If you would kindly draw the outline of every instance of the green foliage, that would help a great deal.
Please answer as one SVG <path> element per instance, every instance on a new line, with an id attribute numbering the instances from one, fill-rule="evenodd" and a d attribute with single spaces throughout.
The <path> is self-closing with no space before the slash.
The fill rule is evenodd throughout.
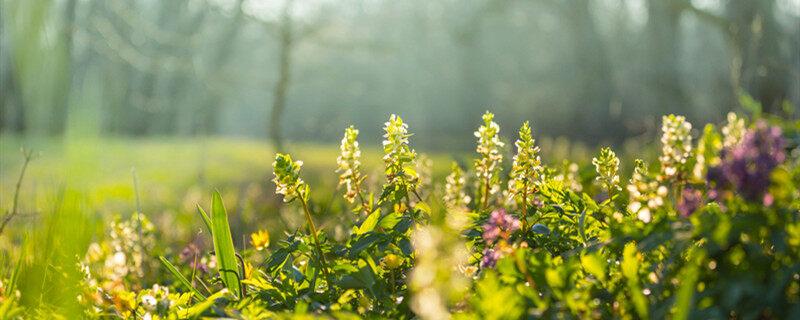
<path id="1" fill-rule="evenodd" d="M 273 165 L 276 192 L 299 206 L 285 208 L 290 213 L 302 209 L 308 232 L 298 227 L 271 245 L 235 248 L 229 220 L 220 192 L 213 193 L 211 215 L 198 206 L 197 212 L 211 234 L 214 255 L 197 250 L 175 256 L 168 246 L 156 246 L 155 231 L 146 216 L 110 223 L 110 232 L 86 249 L 87 239 L 67 237 L 62 227 L 79 229 L 83 220 L 77 209 L 66 212 L 63 221 L 54 216 L 44 223 L 60 232 L 35 235 L 42 239 L 77 240 L 67 248 L 72 254 L 85 253 L 78 271 L 73 260 L 50 250 L 20 262 L 22 273 L 13 272 L 7 287 L 0 286 L 0 316 L 36 316 L 55 308 L 67 316 L 79 314 L 89 318 L 148 317 L 158 319 L 206 317 L 239 318 L 301 318 L 305 317 L 418 319 L 518 319 L 522 318 L 619 319 L 796 318 L 800 313 L 800 191 L 796 129 L 775 119 L 772 123 L 786 127 L 786 157 L 770 173 L 765 199 L 748 199 L 704 181 L 719 164 L 719 154 L 731 150 L 714 126 L 706 126 L 696 147 L 686 135 L 690 125 L 678 116 L 666 117 L 661 159 L 655 164 L 636 159 L 625 192 L 620 192 L 620 164 L 632 159 L 605 148 L 582 170 L 569 164 L 567 171 L 542 165 L 527 123 L 521 129 L 509 180 L 501 181 L 499 127 L 488 112 L 478 133 L 479 143 L 475 172 L 465 172 L 454 163 L 443 187 L 437 184 L 425 191 L 414 168 L 416 154 L 409 146 L 407 125 L 394 115 L 387 124 L 384 160 L 386 180 L 379 200 L 349 201 L 382 188 L 350 172 L 344 179 L 353 179 L 333 205 L 318 201 L 300 175 L 301 163 L 285 153 L 276 155 Z M 57 293 L 78 291 L 79 301 L 54 299 L 42 305 L 27 292 L 36 292 L 48 265 L 60 271 L 55 280 L 68 286 Z M 337 166 L 353 170 L 355 131 L 347 130 Z M 312 218 L 317 212 L 342 217 L 318 230 Z M 487 198 L 493 188 L 511 202 Z M 166 272 L 153 272 L 154 256 Z M 685 199 L 685 190 L 690 188 L 699 199 Z M 217 272 L 207 272 L 213 258 Z M 467 184 L 467 177 L 476 177 L 474 187 Z M 601 183 L 603 189 L 592 186 L 592 178 Z M 658 176 L 647 169 L 661 166 Z M 692 210 L 680 210 L 692 200 Z"/>
<path id="2" fill-rule="evenodd" d="M 214 248 L 217 260 L 219 275 L 226 288 L 232 292 L 235 296 L 240 296 L 240 282 L 241 276 L 234 246 L 228 221 L 228 215 L 219 192 L 214 191 L 212 199 L 212 212 L 211 221 L 212 233 Z"/>

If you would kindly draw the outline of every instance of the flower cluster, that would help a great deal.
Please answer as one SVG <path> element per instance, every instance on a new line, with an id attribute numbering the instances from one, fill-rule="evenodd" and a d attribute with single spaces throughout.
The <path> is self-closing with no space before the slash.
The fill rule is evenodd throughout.
<path id="1" fill-rule="evenodd" d="M 500 182 L 499 184 L 501 165 L 503 157 L 499 149 L 505 145 L 500 141 L 499 132 L 500 128 L 498 124 L 493 121 L 494 115 L 487 111 L 482 117 L 484 124 L 474 133 L 478 140 L 477 152 L 481 157 L 475 160 L 475 171 L 476 177 L 482 185 L 480 190 L 483 198 L 482 205 L 487 206 L 489 195 L 495 193 L 500 190 Z"/>
<path id="2" fill-rule="evenodd" d="M 152 258 L 151 250 L 155 247 L 154 227 L 144 215 L 140 216 L 134 215 L 129 219 L 124 221 L 111 221 L 108 237 L 105 241 L 92 243 L 87 252 L 84 262 L 92 266 L 94 274 L 100 282 L 107 283 L 107 287 L 125 286 L 129 276 L 137 279 L 144 277 L 149 270 L 153 268 L 156 263 Z"/>
<path id="3" fill-rule="evenodd" d="M 385 171 L 387 182 L 384 186 L 384 195 L 391 195 L 396 201 L 403 197 L 407 196 L 409 192 L 415 192 L 419 181 L 418 175 L 415 169 L 417 153 L 409 147 L 409 138 L 411 135 L 408 131 L 408 125 L 398 116 L 392 114 L 388 122 L 385 123 L 384 128 L 385 133 L 383 142 Z"/>
<path id="4" fill-rule="evenodd" d="M 179 261 L 193 270 L 196 270 L 205 274 L 217 268 L 216 263 L 216 256 L 204 254 L 200 247 L 195 243 L 191 243 L 182 249 L 179 255 Z"/>
<path id="5" fill-rule="evenodd" d="M 430 157 L 423 153 L 419 155 L 417 162 L 417 166 L 416 170 L 418 174 L 418 188 L 424 191 L 430 189 L 433 185 L 433 161 Z"/>
<path id="6" fill-rule="evenodd" d="M 179 299 L 179 296 L 171 295 L 168 287 L 156 284 L 150 289 L 140 292 L 138 301 L 140 307 L 146 312 L 142 318 L 151 319 L 155 316 L 168 316 L 171 308 L 177 303 L 173 300 Z M 189 296 L 187 293 L 187 299 Z"/>
<path id="7" fill-rule="evenodd" d="M 448 208 L 456 208 L 463 209 L 467 207 L 471 199 L 466 193 L 465 190 L 466 179 L 462 170 L 457 163 L 453 162 L 451 168 L 451 173 L 446 177 L 444 201 Z"/>
<path id="8" fill-rule="evenodd" d="M 599 157 L 593 158 L 592 163 L 594 164 L 597 175 L 596 180 L 607 190 L 609 198 L 615 192 L 620 189 L 619 185 L 620 179 L 618 173 L 620 161 L 614 152 L 609 148 L 602 148 Z"/>
<path id="9" fill-rule="evenodd" d="M 520 221 L 515 217 L 509 214 L 503 209 L 498 209 L 492 212 L 488 220 L 483 226 L 484 231 L 482 237 L 486 244 L 486 248 L 483 253 L 483 258 L 481 261 L 481 268 L 490 268 L 494 266 L 498 259 L 511 250 L 508 240 L 512 234 L 520 228 Z"/>
<path id="10" fill-rule="evenodd" d="M 639 220 L 648 223 L 652 220 L 652 212 L 664 205 L 664 200 L 668 193 L 667 187 L 661 185 L 656 181 L 650 178 L 646 165 L 642 160 L 636 158 L 634 173 L 627 188 L 629 193 L 629 201 L 628 210 L 637 216 Z"/>
<path id="11" fill-rule="evenodd" d="M 703 203 L 702 194 L 703 193 L 699 190 L 691 188 L 686 188 L 682 190 L 680 199 L 678 200 L 677 209 L 681 216 L 687 217 L 694 213 Z"/>
<path id="12" fill-rule="evenodd" d="M 662 118 L 662 135 L 661 139 L 662 147 L 662 154 L 659 159 L 661 163 L 661 179 L 665 181 L 670 181 L 681 178 L 684 172 L 686 164 L 692 152 L 692 138 L 690 132 L 693 126 L 682 116 L 669 115 Z"/>
<path id="13" fill-rule="evenodd" d="M 738 117 L 736 113 L 730 112 L 727 116 L 727 124 L 722 127 L 723 141 L 723 148 L 731 148 L 737 145 L 741 141 L 744 136 L 746 129 L 745 119 Z"/>
<path id="14" fill-rule="evenodd" d="M 410 290 L 414 293 L 410 304 L 415 313 L 422 319 L 450 319 L 450 308 L 456 303 L 463 300 L 464 295 L 469 287 L 469 279 L 456 268 L 467 265 L 469 254 L 465 246 L 458 236 L 458 232 L 449 229 L 445 226 L 427 225 L 413 231 L 412 240 L 416 254 L 415 265 L 410 274 L 408 284 Z"/>
<path id="15" fill-rule="evenodd" d="M 780 128 L 770 126 L 765 122 L 759 121 L 753 129 L 747 131 L 739 144 L 723 149 L 721 156 L 721 165 L 709 169 L 709 180 L 716 182 L 717 188 L 732 187 L 747 199 L 753 201 L 766 199 L 772 171 L 785 160 L 786 156 L 784 150 L 786 143 L 782 136 Z"/>
<path id="16" fill-rule="evenodd" d="M 525 121 L 519 131 L 519 139 L 514 143 L 517 148 L 517 153 L 514 157 L 510 176 L 509 187 L 509 196 L 525 210 L 528 204 L 532 203 L 532 197 L 536 191 L 542 179 L 543 168 L 541 164 L 540 151 L 539 147 L 535 145 L 535 141 L 532 137 L 531 130 L 528 122 Z"/>
<path id="17" fill-rule="evenodd" d="M 340 174 L 339 179 L 339 186 L 345 186 L 346 190 L 344 197 L 348 202 L 353 203 L 358 195 L 360 197 L 361 184 L 366 177 L 360 172 L 361 163 L 360 161 L 361 153 L 357 139 L 359 132 L 354 126 L 350 126 L 345 131 L 340 147 L 341 154 L 337 159 L 337 168 L 336 172 Z"/>
<path id="18" fill-rule="evenodd" d="M 571 162 L 567 160 L 564 160 L 562 166 L 561 171 L 557 174 L 552 177 L 552 180 L 561 182 L 565 187 L 575 192 L 580 192 L 584 189 L 578 178 L 579 174 L 578 175 L 579 167 L 577 163 Z"/>
<path id="19" fill-rule="evenodd" d="M 303 161 L 292 161 L 291 155 L 278 153 L 272 165 L 274 177 L 272 181 L 276 184 L 276 193 L 284 195 L 284 202 L 290 202 L 298 198 L 304 201 L 307 200 L 310 190 L 309 186 L 300 178 L 300 170 L 303 164 Z"/>
<path id="20" fill-rule="evenodd" d="M 90 304 L 94 309 L 103 310 L 107 306 L 107 300 L 112 301 L 114 307 L 119 313 L 132 312 L 135 305 L 135 294 L 131 290 L 141 289 L 141 284 L 147 282 L 146 277 L 153 275 L 152 271 L 157 269 L 158 263 L 153 252 L 156 244 L 154 232 L 155 228 L 144 215 L 132 215 L 129 219 L 121 221 L 117 220 L 111 223 L 107 236 L 102 241 L 91 243 L 84 258 L 80 263 L 81 269 L 84 275 L 83 281 L 87 290 L 79 298 L 80 302 Z"/>

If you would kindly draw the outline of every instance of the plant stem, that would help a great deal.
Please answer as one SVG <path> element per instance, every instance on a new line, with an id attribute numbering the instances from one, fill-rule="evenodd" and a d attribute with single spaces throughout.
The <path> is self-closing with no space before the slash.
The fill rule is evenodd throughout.
<path id="1" fill-rule="evenodd" d="M 482 209 L 486 209 L 488 205 L 488 196 L 489 190 L 490 178 L 487 174 L 487 176 L 484 182 L 484 191 L 482 197 Z"/>
<path id="2" fill-rule="evenodd" d="M 24 162 L 19 176 L 15 186 L 15 190 L 11 212 L 7 213 L 0 225 L 0 235 L 2 234 L 5 228 L 14 216 L 16 216 L 18 212 L 18 201 L 19 193 L 24 176 L 27 168 L 29 164 L 33 157 L 33 151 L 26 152 L 23 149 Z"/>
<path id="3" fill-rule="evenodd" d="M 527 199 L 528 194 L 527 189 L 528 182 L 526 179 L 523 185 L 522 200 L 522 231 L 524 236 L 527 232 L 527 224 L 526 217 L 528 208 Z"/>
<path id="4" fill-rule="evenodd" d="M 300 199 L 303 206 L 309 228 L 313 236 L 314 241 L 317 249 L 322 271 L 328 281 L 330 287 L 332 284 L 328 273 L 327 266 L 321 246 L 319 242 L 317 234 L 317 230 L 311 216 L 306 200 L 301 196 Z"/>
<path id="5" fill-rule="evenodd" d="M 362 206 L 362 210 L 364 210 L 364 212 L 367 216 L 372 211 L 370 207 L 367 206 L 367 203 L 362 194 L 360 187 L 360 183 L 356 183 L 355 185 L 356 191 Z"/>

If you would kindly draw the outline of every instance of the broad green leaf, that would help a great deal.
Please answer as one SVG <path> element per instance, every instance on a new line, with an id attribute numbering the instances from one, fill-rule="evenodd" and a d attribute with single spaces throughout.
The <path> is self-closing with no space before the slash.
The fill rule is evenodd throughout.
<path id="1" fill-rule="evenodd" d="M 428 215 L 432 214 L 431 213 L 431 209 L 426 203 L 422 202 L 419 202 L 414 205 L 414 207 L 415 209 L 420 211 Z"/>
<path id="2" fill-rule="evenodd" d="M 586 271 L 594 276 L 602 282 L 604 282 L 606 278 L 606 264 L 604 260 L 596 253 L 581 255 L 581 263 L 583 267 Z"/>
<path id="3" fill-rule="evenodd" d="M 240 284 L 239 267 L 230 231 L 227 214 L 219 192 L 215 191 L 213 195 L 212 204 L 212 214 L 211 221 L 213 240 L 220 276 L 224 284 L 235 296 L 240 297 Z"/>
<path id="4" fill-rule="evenodd" d="M 377 224 L 381 214 L 380 210 L 376 210 L 367 217 L 361 225 L 355 232 L 356 235 L 360 235 L 374 230 Z"/>
<path id="5" fill-rule="evenodd" d="M 189 280 L 173 265 L 163 256 L 159 256 L 159 258 L 162 263 L 175 278 L 186 287 L 191 290 L 194 295 L 199 299 L 206 299 L 207 297 L 201 293 L 198 289 L 194 288 Z"/>
<path id="6" fill-rule="evenodd" d="M 397 225 L 400 220 L 401 222 L 402 215 L 401 213 L 393 212 L 386 215 L 382 218 L 380 220 L 379 225 L 380 227 L 389 230 L 387 229 L 392 229 Z"/>

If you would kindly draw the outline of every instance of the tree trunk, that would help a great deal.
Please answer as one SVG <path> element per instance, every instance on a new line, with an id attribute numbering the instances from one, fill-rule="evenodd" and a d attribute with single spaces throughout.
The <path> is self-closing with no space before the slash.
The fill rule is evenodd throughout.
<path id="1" fill-rule="evenodd" d="M 650 105 L 656 108 L 654 113 L 675 113 L 684 114 L 691 109 L 690 102 L 682 86 L 680 74 L 679 56 L 680 52 L 679 21 L 684 6 L 680 3 L 687 0 L 649 0 L 648 5 L 648 20 L 645 32 L 647 48 L 645 52 L 648 58 L 645 76 L 649 85 Z"/>
<path id="2" fill-rule="evenodd" d="M 60 135 L 64 133 L 66 126 L 67 113 L 70 101 L 72 85 L 74 79 L 73 74 L 73 60 L 74 32 L 76 27 L 75 20 L 77 5 L 77 0 L 67 0 L 64 10 L 64 22 L 61 30 L 64 49 L 62 86 L 56 90 L 57 94 L 56 93 L 53 109 L 52 125 L 50 129 L 50 134 L 55 135 Z"/>
<path id="3" fill-rule="evenodd" d="M 789 90 L 789 63 L 787 58 L 782 55 L 780 39 L 781 35 L 780 28 L 774 16 L 774 0 L 732 0 L 727 3 L 726 11 L 730 21 L 730 30 L 736 58 L 734 62 L 732 76 L 735 85 L 749 93 L 757 100 L 761 102 L 765 112 L 776 114 L 781 112 L 781 103 L 787 98 Z"/>
<path id="4" fill-rule="evenodd" d="M 575 56 L 574 61 L 578 71 L 577 88 L 578 95 L 574 118 L 579 125 L 574 129 L 583 137 L 609 136 L 615 139 L 620 139 L 625 136 L 621 125 L 611 126 L 615 132 L 604 132 L 610 130 L 608 124 L 613 122 L 610 111 L 610 107 L 615 90 L 609 62 L 605 47 L 593 18 L 589 0 L 575 0 L 564 10 L 568 16 L 566 20 L 571 24 Z"/>
<path id="5" fill-rule="evenodd" d="M 212 67 L 209 73 L 212 82 L 216 82 L 234 50 L 234 42 L 244 20 L 244 12 L 242 7 L 244 0 L 239 0 L 234 18 L 227 26 L 219 36 L 218 45 L 212 57 L 211 63 Z M 215 89 L 207 90 L 207 95 L 202 104 L 200 110 L 200 115 L 196 121 L 199 128 L 198 133 L 208 135 L 217 131 L 216 121 L 219 105 L 222 101 L 222 95 Z"/>
<path id="6" fill-rule="evenodd" d="M 294 43 L 292 25 L 291 9 L 293 0 L 286 0 L 280 25 L 279 54 L 279 72 L 277 80 L 273 90 L 273 99 L 269 129 L 269 133 L 276 152 L 284 152 L 284 143 L 281 131 L 281 119 L 285 109 L 291 74 L 291 59 Z"/>

